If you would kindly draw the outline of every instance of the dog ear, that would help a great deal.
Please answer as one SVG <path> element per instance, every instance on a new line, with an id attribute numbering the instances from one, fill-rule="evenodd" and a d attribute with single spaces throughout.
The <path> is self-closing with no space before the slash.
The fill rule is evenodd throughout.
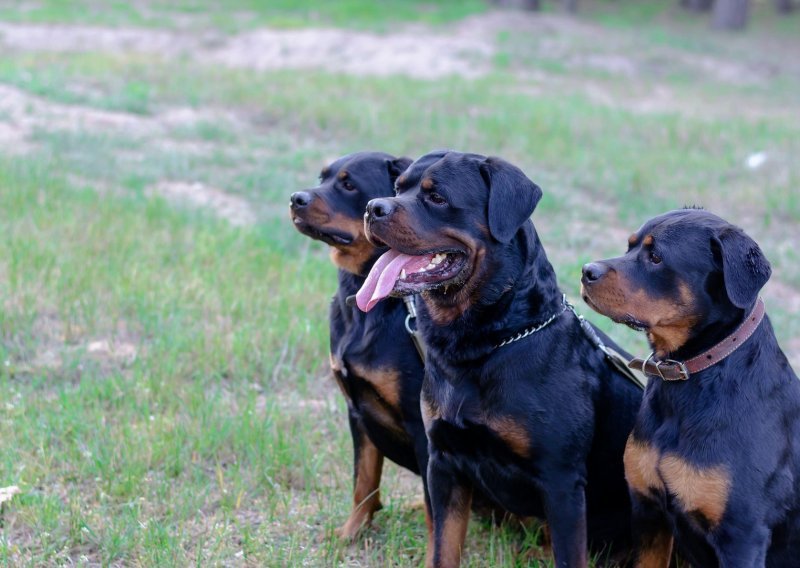
<path id="1" fill-rule="evenodd" d="M 530 217 L 542 196 L 542 190 L 534 183 L 517 167 L 497 157 L 489 157 L 481 163 L 479 167 L 482 176 L 489 189 L 489 196 L 487 216 L 490 234 L 499 242 L 509 242 L 517 231 Z"/>
<path id="2" fill-rule="evenodd" d="M 387 159 L 386 162 L 391 182 L 394 183 L 399 176 L 412 164 L 413 160 L 406 157 L 399 157 L 391 160 Z"/>
<path id="3" fill-rule="evenodd" d="M 729 227 L 723 229 L 713 237 L 713 241 L 718 245 L 721 253 L 724 283 L 728 298 L 736 307 L 745 308 L 753 304 L 757 298 L 760 290 L 771 276 L 771 266 L 763 254 L 757 243 L 737 227 Z"/>

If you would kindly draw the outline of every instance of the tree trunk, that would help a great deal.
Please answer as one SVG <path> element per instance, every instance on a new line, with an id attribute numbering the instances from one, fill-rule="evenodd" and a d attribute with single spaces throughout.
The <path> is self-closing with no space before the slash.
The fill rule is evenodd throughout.
<path id="1" fill-rule="evenodd" d="M 713 0 L 681 0 L 681 6 L 690 11 L 697 12 L 705 12 L 710 11 L 713 4 Z"/>
<path id="2" fill-rule="evenodd" d="M 520 9 L 530 11 L 536 11 L 540 10 L 540 0 L 491 0 L 491 3 L 499 7 Z"/>
<path id="3" fill-rule="evenodd" d="M 746 27 L 749 15 L 749 0 L 716 0 L 714 4 L 712 20 L 712 26 L 717 29 L 734 30 L 740 30 Z"/>
<path id="4" fill-rule="evenodd" d="M 782 14 L 790 13 L 794 8 L 792 0 L 774 0 L 775 7 L 777 11 Z"/>

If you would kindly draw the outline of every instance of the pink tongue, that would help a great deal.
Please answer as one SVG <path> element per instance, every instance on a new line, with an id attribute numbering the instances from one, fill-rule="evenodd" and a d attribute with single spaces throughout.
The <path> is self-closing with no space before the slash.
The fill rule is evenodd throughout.
<path id="1" fill-rule="evenodd" d="M 428 265 L 434 255 L 410 256 L 391 249 L 379 258 L 374 265 L 361 288 L 356 295 L 357 306 L 364 312 L 370 311 L 376 303 L 390 294 L 402 270 L 405 269 L 409 273 L 415 272 Z"/>

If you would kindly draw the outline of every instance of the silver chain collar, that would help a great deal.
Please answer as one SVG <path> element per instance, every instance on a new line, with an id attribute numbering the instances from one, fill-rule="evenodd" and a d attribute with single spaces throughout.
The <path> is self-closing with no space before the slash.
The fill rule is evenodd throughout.
<path id="1" fill-rule="evenodd" d="M 523 339 L 541 330 L 549 325 L 564 313 L 568 308 L 574 313 L 576 312 L 570 303 L 569 303 L 565 294 L 562 294 L 562 306 L 561 310 L 554 314 L 545 321 L 540 324 L 528 328 L 506 339 L 493 347 L 493 350 L 507 345 Z"/>

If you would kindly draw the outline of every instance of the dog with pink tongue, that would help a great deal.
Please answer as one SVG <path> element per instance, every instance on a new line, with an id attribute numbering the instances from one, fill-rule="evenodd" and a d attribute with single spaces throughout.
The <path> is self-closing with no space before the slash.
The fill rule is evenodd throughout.
<path id="1" fill-rule="evenodd" d="M 358 306 L 367 313 L 389 297 L 420 294 L 418 326 L 427 348 L 420 405 L 428 441 L 427 487 L 430 524 L 427 566 L 454 567 L 460 563 L 473 494 L 481 493 L 515 515 L 540 517 L 548 522 L 556 567 L 586 568 L 590 549 L 600 566 L 626 562 L 630 550 L 631 510 L 621 457 L 642 398 L 642 389 L 608 359 L 607 346 L 622 351 L 606 336 L 578 317 L 558 286 L 554 272 L 530 218 L 543 192 L 518 168 L 499 158 L 439 150 L 417 159 L 395 182 L 396 196 L 371 200 L 365 216 L 365 234 L 374 245 L 390 247 L 374 264 L 357 295 Z"/>

